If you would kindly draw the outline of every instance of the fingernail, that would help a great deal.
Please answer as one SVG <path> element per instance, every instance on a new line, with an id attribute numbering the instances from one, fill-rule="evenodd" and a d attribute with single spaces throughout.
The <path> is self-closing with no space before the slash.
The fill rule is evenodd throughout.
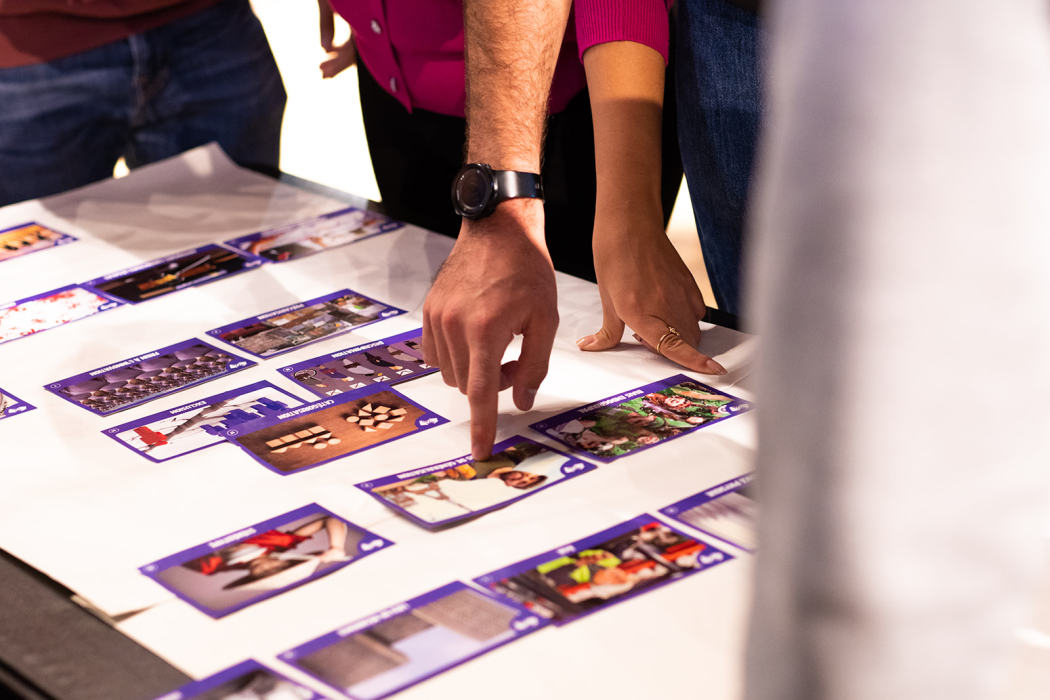
<path id="1" fill-rule="evenodd" d="M 705 364 L 705 368 L 712 374 L 720 375 L 724 375 L 728 372 L 724 367 L 714 360 L 710 358 Z"/>
<path id="2" fill-rule="evenodd" d="M 582 345 L 589 342 L 594 339 L 592 335 L 588 335 L 580 338 L 575 342 L 578 347 L 582 347 Z"/>

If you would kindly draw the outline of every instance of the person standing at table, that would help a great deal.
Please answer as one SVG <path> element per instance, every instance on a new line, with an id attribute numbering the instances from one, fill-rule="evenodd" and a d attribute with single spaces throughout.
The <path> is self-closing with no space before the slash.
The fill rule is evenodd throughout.
<path id="1" fill-rule="evenodd" d="M 247 0 L 94 0 L 86 3 L 63 0 L 1 0 L 0 11 L 0 205 L 53 194 L 112 176 L 114 166 L 122 156 L 131 169 L 215 140 L 238 164 L 271 172 L 277 171 L 281 126 L 286 96 L 280 75 L 261 26 Z"/>

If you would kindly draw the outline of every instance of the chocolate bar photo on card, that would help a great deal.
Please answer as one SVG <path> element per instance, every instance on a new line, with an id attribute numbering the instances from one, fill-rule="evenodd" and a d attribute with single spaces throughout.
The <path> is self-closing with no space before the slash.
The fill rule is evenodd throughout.
<path id="1" fill-rule="evenodd" d="M 193 338 L 182 342 L 123 360 L 49 384 L 45 388 L 59 397 L 99 415 L 107 415 L 256 365 L 254 361 L 240 357 Z"/>
<path id="2" fill-rule="evenodd" d="M 224 432 L 237 425 L 280 413 L 304 403 L 301 399 L 266 381 L 260 381 L 116 426 L 102 432 L 152 462 L 162 462 L 225 442 Z"/>
<path id="3" fill-rule="evenodd" d="M 611 528 L 490 573 L 475 579 L 475 583 L 520 604 L 557 624 L 563 624 L 626 599 L 732 559 L 732 555 L 672 528 L 650 515 L 642 515 Z"/>
<path id="4" fill-rule="evenodd" d="M 46 226 L 36 223 L 28 223 L 0 230 L 0 262 L 77 241 L 74 236 L 59 232 Z"/>
<path id="5" fill-rule="evenodd" d="M 324 696 L 303 685 L 284 676 L 252 659 L 249 659 L 205 678 L 188 683 L 177 689 L 156 698 L 153 700 L 323 700 Z"/>
<path id="6" fill-rule="evenodd" d="M 278 415 L 243 424 L 225 432 L 226 439 L 240 447 L 266 468 L 283 475 L 303 471 L 448 422 L 445 418 L 416 403 L 393 389 L 378 387 L 323 400 L 292 409 Z"/>
<path id="7" fill-rule="evenodd" d="M 123 302 L 112 299 L 78 285 L 70 285 L 9 303 L 0 305 L 0 344 L 86 318 L 122 306 Z"/>
<path id="8" fill-rule="evenodd" d="M 377 384 L 394 385 L 434 373 L 439 370 L 425 363 L 421 343 L 422 329 L 417 329 L 306 360 L 278 369 L 281 373 L 294 381 L 300 386 L 320 397 L 335 396 Z"/>
<path id="9" fill-rule="evenodd" d="M 355 485 L 387 506 L 426 528 L 445 527 L 507 505 L 532 495 L 563 481 L 593 470 L 597 466 L 520 436 L 515 436 L 494 445 L 492 457 L 483 461 L 474 461 L 469 455 L 428 466 L 361 483 Z"/>
<path id="10" fill-rule="evenodd" d="M 660 513 L 749 552 L 754 552 L 757 547 L 757 530 L 758 504 L 755 496 L 754 473 L 749 473 L 727 481 L 661 509 Z"/>
<path id="11" fill-rule="evenodd" d="M 661 443 L 726 419 L 750 409 L 750 403 L 696 381 L 685 375 L 675 375 L 534 423 L 530 427 L 572 448 L 586 453 L 600 460 L 609 461 Z"/>
<path id="12" fill-rule="evenodd" d="M 35 406 L 19 399 L 12 394 L 0 388 L 0 420 L 18 415 L 35 409 Z"/>
<path id="13" fill-rule="evenodd" d="M 140 567 L 141 572 L 189 604 L 212 617 L 221 617 L 338 570 L 371 554 L 391 546 L 392 542 L 341 518 L 315 503 L 243 528 Z"/>
<path id="14" fill-rule="evenodd" d="M 460 582 L 453 582 L 425 594 L 382 610 L 280 654 L 279 659 L 298 668 L 355 700 L 379 700 L 542 628 L 546 621 L 510 601 L 496 598 Z"/>
<path id="15" fill-rule="evenodd" d="M 404 310 L 387 305 L 348 289 L 344 289 L 327 295 L 278 309 L 207 331 L 210 335 L 256 357 L 265 358 L 293 350 L 308 344 L 321 341 L 383 319 L 402 314 Z"/>
<path id="16" fill-rule="evenodd" d="M 263 264 L 261 260 L 220 245 L 211 244 L 140 264 L 84 283 L 87 287 L 130 304 L 135 304 L 187 288 L 204 284 L 253 269 Z"/>
<path id="17" fill-rule="evenodd" d="M 369 237 L 401 228 L 404 224 L 376 213 L 349 207 L 306 220 L 293 223 L 229 240 L 225 244 L 270 262 L 286 262 L 359 241 Z"/>

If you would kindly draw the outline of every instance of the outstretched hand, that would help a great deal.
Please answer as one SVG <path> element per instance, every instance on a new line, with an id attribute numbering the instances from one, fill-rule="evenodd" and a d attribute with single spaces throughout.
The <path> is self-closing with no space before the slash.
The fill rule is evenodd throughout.
<path id="1" fill-rule="evenodd" d="M 326 59 L 319 65 L 323 78 L 331 78 L 356 63 L 356 50 L 353 42 L 352 35 L 342 44 L 334 44 L 335 26 L 334 13 L 328 0 L 318 0 L 319 20 L 319 34 L 321 46 L 327 55 Z"/>
<path id="2" fill-rule="evenodd" d="M 721 375 L 727 372 L 720 364 L 697 350 L 701 336 L 698 324 L 706 312 L 703 297 L 692 275 L 665 234 L 657 229 L 644 236 L 641 227 L 659 225 L 659 218 L 650 217 L 635 224 L 621 220 L 612 226 L 596 225 L 594 242 L 596 271 L 603 310 L 603 324 L 601 330 L 576 341 L 581 350 L 596 351 L 609 349 L 619 344 L 626 325 L 635 332 L 634 337 L 651 350 L 686 368 L 700 373 Z M 678 335 L 669 332 L 669 328 L 676 329 Z"/>
<path id="3" fill-rule="evenodd" d="M 468 397 L 471 413 L 471 443 L 473 459 L 488 459 L 495 439 L 499 392 L 512 386 L 514 403 L 521 411 L 531 409 L 538 388 L 546 374 L 558 321 L 554 272 L 543 238 L 544 223 L 542 201 L 519 199 L 502 203 L 491 216 L 474 222 L 465 220 L 454 248 L 442 267 L 424 303 L 423 348 L 426 363 L 440 368 L 445 384 L 456 387 Z M 502 356 L 515 335 L 524 336 L 519 359 L 502 364 Z"/>

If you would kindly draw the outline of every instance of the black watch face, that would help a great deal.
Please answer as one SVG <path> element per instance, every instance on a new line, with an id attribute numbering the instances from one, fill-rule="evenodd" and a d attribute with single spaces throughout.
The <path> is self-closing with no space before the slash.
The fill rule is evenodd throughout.
<path id="1" fill-rule="evenodd" d="M 465 216 L 476 215 L 482 213 L 488 205 L 493 194 L 493 179 L 492 174 L 481 168 L 464 168 L 458 176 L 455 187 L 455 195 L 456 201 Z"/>

